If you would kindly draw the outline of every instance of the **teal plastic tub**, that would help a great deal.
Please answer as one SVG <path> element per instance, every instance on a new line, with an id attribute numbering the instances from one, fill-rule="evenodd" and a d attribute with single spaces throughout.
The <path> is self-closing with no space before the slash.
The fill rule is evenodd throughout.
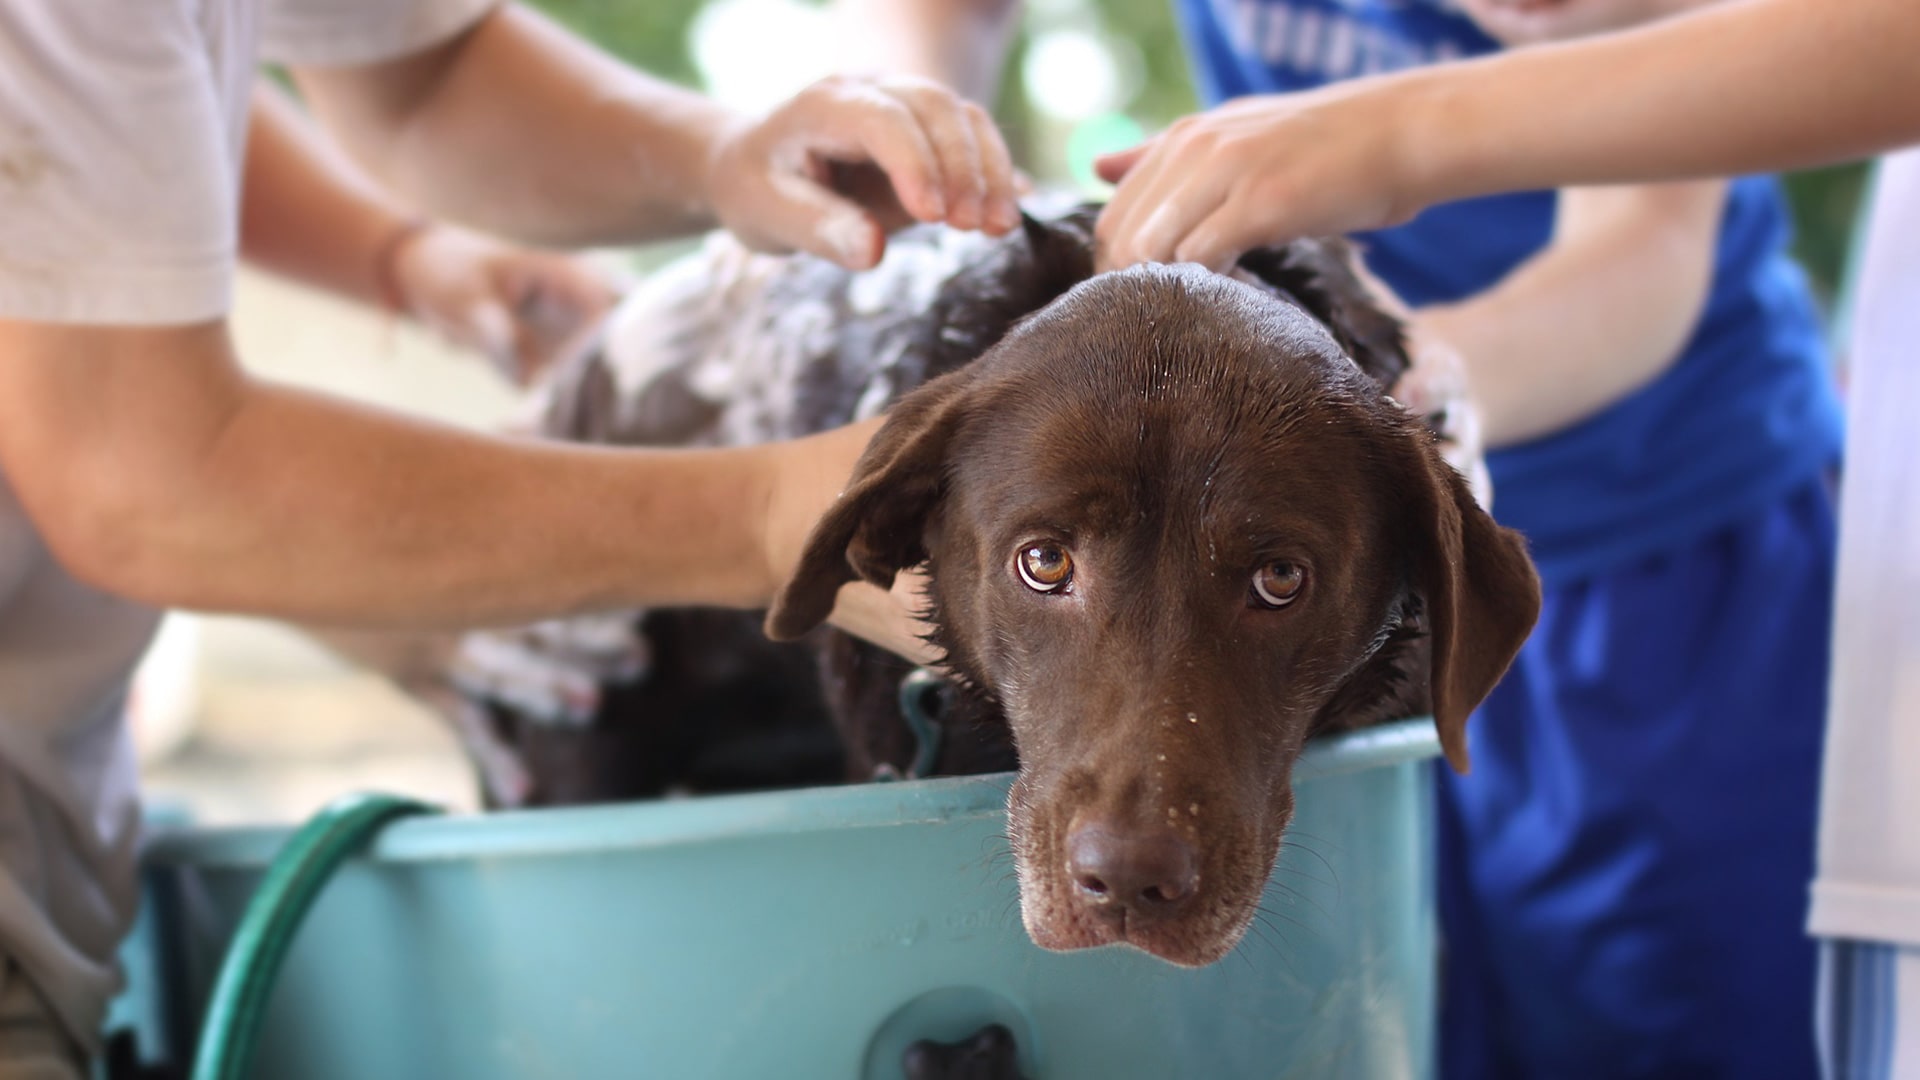
<path id="1" fill-rule="evenodd" d="M 590 1080 L 594 1078 L 899 1078 L 906 1046 L 922 1038 L 957 1042 L 996 1022 L 1012 1031 L 1024 1075 L 1038 1079 L 1176 1077 L 1423 1078 L 1431 1072 L 1435 947 L 1429 824 L 1432 725 L 1420 720 L 1326 740 L 1311 747 L 1297 769 L 1298 814 L 1255 928 L 1233 956 L 1202 970 L 1182 970 L 1126 948 L 1048 954 L 1025 937 L 1004 834 L 1007 776 L 922 781 L 601 807 L 401 821 L 328 885 L 297 940 L 269 1007 L 254 1074 L 279 1080 Z M 143 1055 L 182 1061 L 227 941 L 286 829 L 185 830 L 158 835 L 146 855 L 147 912 L 130 954 L 131 986 L 119 1012 L 145 1032 Z"/>

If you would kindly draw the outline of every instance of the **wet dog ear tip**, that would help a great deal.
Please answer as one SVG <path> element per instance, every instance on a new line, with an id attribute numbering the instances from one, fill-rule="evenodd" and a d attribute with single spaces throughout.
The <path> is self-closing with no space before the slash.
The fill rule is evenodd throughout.
<path id="1" fill-rule="evenodd" d="M 770 640 L 782 642 L 798 639 L 824 620 L 824 615 L 809 619 L 806 613 L 797 612 L 794 605 L 784 596 L 777 598 L 763 621 L 763 631 Z"/>

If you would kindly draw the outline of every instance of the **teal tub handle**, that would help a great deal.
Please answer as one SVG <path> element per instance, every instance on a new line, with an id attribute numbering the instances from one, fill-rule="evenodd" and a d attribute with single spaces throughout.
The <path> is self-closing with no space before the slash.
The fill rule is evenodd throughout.
<path id="1" fill-rule="evenodd" d="M 338 868 L 388 824 L 400 818 L 439 812 L 435 806 L 405 797 L 376 794 L 355 794 L 333 801 L 302 826 L 280 850 L 247 907 L 222 962 L 204 1018 L 193 1067 L 192 1080 L 244 1080 L 277 973 L 307 912 Z"/>

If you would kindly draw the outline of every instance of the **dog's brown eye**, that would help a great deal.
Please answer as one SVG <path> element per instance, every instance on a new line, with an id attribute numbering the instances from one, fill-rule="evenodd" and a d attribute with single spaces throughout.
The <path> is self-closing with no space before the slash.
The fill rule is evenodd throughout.
<path id="1" fill-rule="evenodd" d="M 1262 604 L 1272 609 L 1287 606 L 1299 596 L 1305 581 L 1305 569 L 1299 564 L 1288 561 L 1275 561 L 1264 566 L 1254 574 L 1252 590 L 1255 598 Z"/>
<path id="2" fill-rule="evenodd" d="M 1042 593 L 1056 592 L 1068 585 L 1072 577 L 1072 560 L 1067 551 L 1058 544 L 1043 542 L 1028 545 L 1019 552 L 1016 562 L 1018 572 L 1022 580 L 1029 588 Z"/>

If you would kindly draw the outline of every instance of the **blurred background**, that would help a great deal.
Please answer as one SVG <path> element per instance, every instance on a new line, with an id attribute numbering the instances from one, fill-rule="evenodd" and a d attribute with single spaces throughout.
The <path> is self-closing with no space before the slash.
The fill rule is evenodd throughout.
<path id="1" fill-rule="evenodd" d="M 375 788 L 409 792 L 465 809 L 475 804 L 469 769 L 439 723 L 380 680 L 351 669 L 292 631 L 252 620 L 171 616 L 135 689 L 134 721 L 151 796 L 207 822 L 295 820 L 346 789 Z M 1018 161 L 1043 187 L 1074 185 L 1098 194 L 1090 163 L 1098 154 L 1130 145 L 1196 106 L 1169 0 L 1031 0 L 995 106 Z M 480 358 L 456 355 L 416 330 L 260 275 L 243 272 L 234 316 L 240 353 L 259 373 L 476 427 L 496 427 L 511 416 L 517 399 Z M 834 67 L 844 42 L 826 6 L 799 0 L 531 0 L 536 5 L 619 56 L 662 77 L 700 87 L 745 110 L 768 107 Z M 1799 174 L 1787 180 L 1799 228 L 1797 251 L 1824 301 L 1830 303 L 1842 280 L 1864 171 L 1858 166 Z M 645 267 L 677 250 L 671 244 L 649 252 L 609 255 Z"/>

